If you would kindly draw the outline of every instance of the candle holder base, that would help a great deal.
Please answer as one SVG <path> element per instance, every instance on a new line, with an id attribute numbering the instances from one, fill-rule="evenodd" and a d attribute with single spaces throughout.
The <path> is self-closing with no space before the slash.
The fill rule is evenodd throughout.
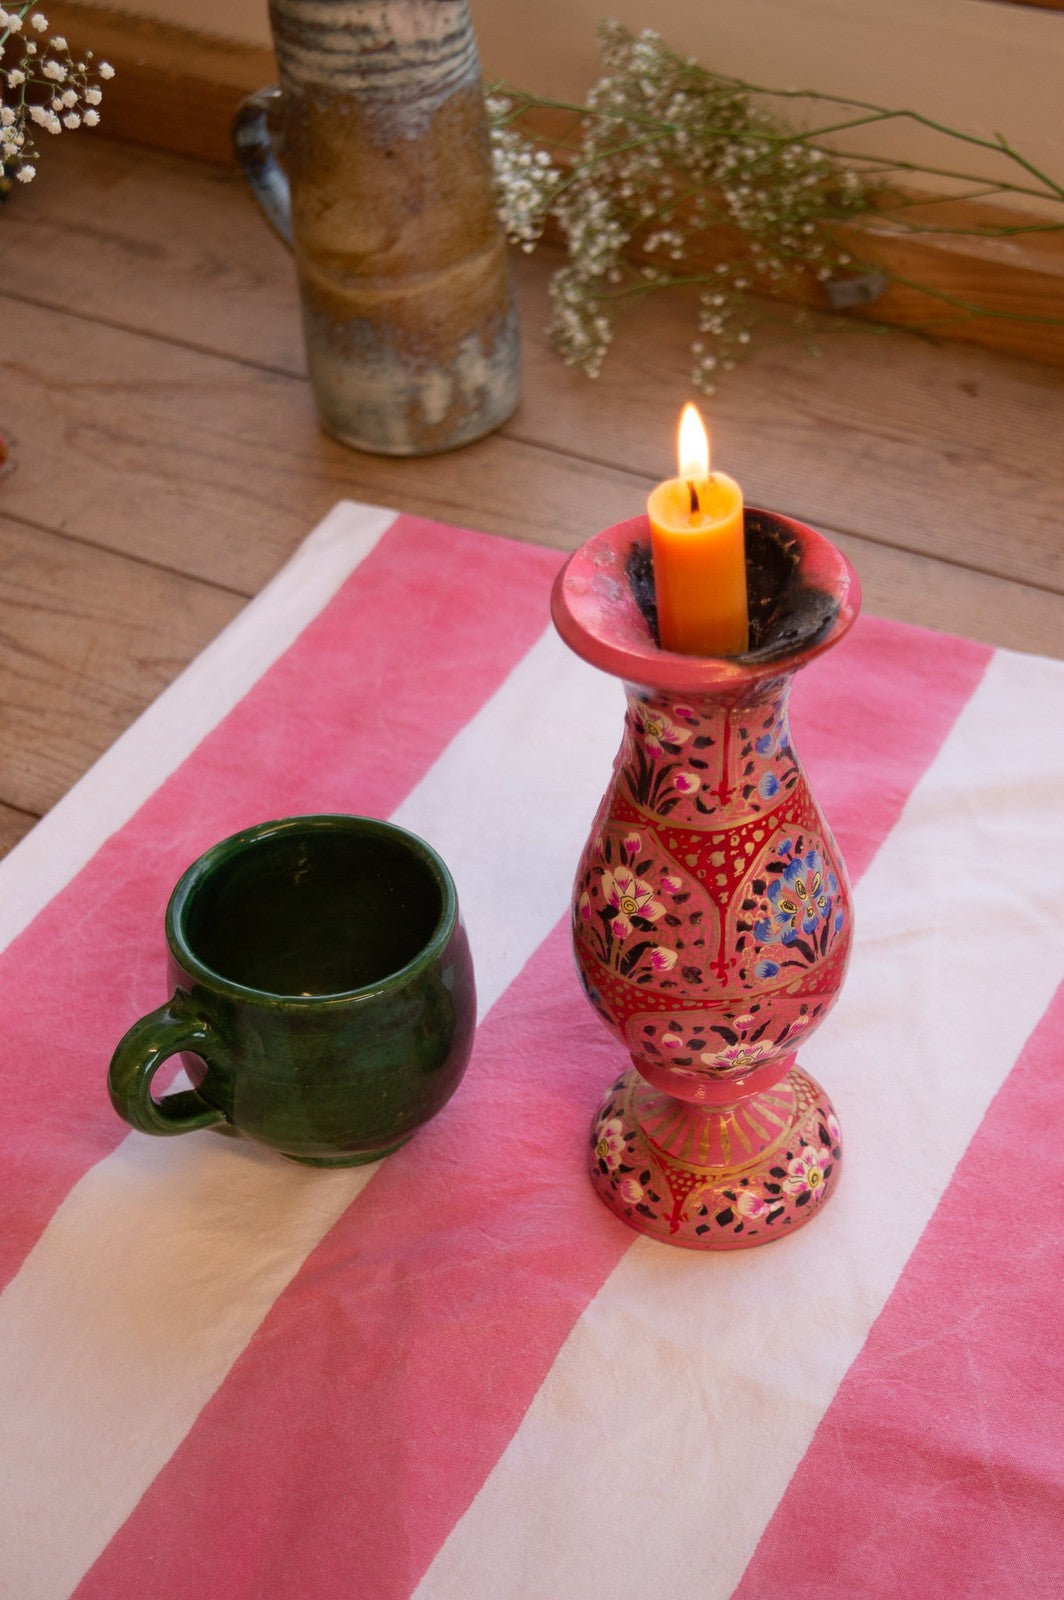
<path id="1" fill-rule="evenodd" d="M 726 1105 L 704 1106 L 682 1101 L 650 1085 L 633 1067 L 606 1093 L 591 1124 L 591 1180 L 603 1201 L 634 1230 L 664 1242 L 699 1250 L 723 1250 L 755 1247 L 788 1235 L 815 1216 L 839 1177 L 842 1154 L 839 1127 L 828 1096 L 804 1070 L 795 1066 L 774 1085 Z"/>

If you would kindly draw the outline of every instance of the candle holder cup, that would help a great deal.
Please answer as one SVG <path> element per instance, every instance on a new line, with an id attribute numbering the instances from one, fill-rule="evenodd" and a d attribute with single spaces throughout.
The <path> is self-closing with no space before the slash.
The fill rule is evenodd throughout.
<path id="1" fill-rule="evenodd" d="M 745 527 L 751 646 L 742 656 L 709 658 L 664 651 L 657 644 L 647 518 L 639 516 L 596 535 L 570 558 L 556 580 L 551 608 L 559 634 L 578 655 L 623 680 L 627 701 L 623 741 L 576 874 L 571 921 L 577 968 L 590 1003 L 631 1053 L 632 1066 L 605 1094 L 592 1122 L 590 1151 L 591 1179 L 603 1200 L 637 1232 L 698 1250 L 744 1248 L 785 1236 L 817 1213 L 838 1181 L 842 1152 L 839 1126 L 828 1096 L 795 1061 L 797 1049 L 823 1020 L 841 989 L 853 936 L 851 898 L 845 868 L 791 743 L 786 706 L 794 673 L 845 635 L 857 614 L 861 589 L 851 564 L 821 535 L 792 519 L 747 507 Z"/>

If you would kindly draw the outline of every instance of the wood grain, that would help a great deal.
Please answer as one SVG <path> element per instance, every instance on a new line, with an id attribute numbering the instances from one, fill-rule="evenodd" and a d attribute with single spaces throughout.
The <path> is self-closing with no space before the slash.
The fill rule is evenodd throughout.
<path id="1" fill-rule="evenodd" d="M 35 814 L 24 812 L 0 803 L 0 857 L 6 855 L 31 829 L 39 819 Z"/>
<path id="2" fill-rule="evenodd" d="M 250 595 L 262 586 L 319 518 L 340 498 L 362 499 L 544 543 L 576 544 L 594 519 L 617 520 L 642 503 L 647 483 L 632 473 L 499 436 L 441 457 L 397 462 L 351 451 L 321 434 L 307 382 L 1 297 L 0 312 L 8 331 L 0 364 L 0 426 L 10 417 L 15 470 L 5 482 L 2 504 L 8 515 Z"/>
<path id="3" fill-rule="evenodd" d="M 28 528 L 0 515 L 0 795 L 7 806 L 28 814 L 27 824 L 48 809 L 199 651 L 230 621 L 243 602 L 237 596 L 185 580 L 140 561 L 123 559 L 40 528 Z M 0 818 L 0 827 L 16 835 L 20 825 L 17 817 Z"/>
<path id="4" fill-rule="evenodd" d="M 240 496 L 249 540 L 262 550 L 261 503 L 291 507 L 292 532 L 264 556 L 276 564 L 306 522 L 342 494 L 387 500 L 397 469 L 321 440 L 304 389 L 280 381 L 303 373 L 298 303 L 290 258 L 262 221 L 237 180 L 178 161 L 100 146 L 87 154 L 70 141 L 61 166 L 11 210 L 4 285 L 40 307 L 70 307 L 109 326 L 52 335 L 41 351 L 37 416 L 51 410 L 58 389 L 76 441 L 95 398 L 62 390 L 64 340 L 76 338 L 78 370 L 108 374 L 117 430 L 138 443 L 131 458 L 95 437 L 74 470 L 99 476 L 108 463 L 137 475 L 146 456 L 171 497 L 178 557 L 225 492 Z M 1051 369 L 825 319 L 814 358 L 792 339 L 761 350 L 730 376 L 710 405 L 717 461 L 741 477 L 751 501 L 1037 586 L 1064 587 L 1064 463 L 1057 443 L 1064 429 L 1064 377 Z M 644 486 L 669 472 L 675 416 L 690 393 L 688 348 L 694 324 L 691 301 L 681 294 L 653 297 L 619 327 L 613 350 L 596 384 L 563 367 L 544 340 L 549 276 L 559 260 L 548 253 L 515 257 L 525 348 L 526 381 L 521 409 L 499 438 L 457 456 L 403 467 L 401 503 L 442 515 L 457 515 L 470 458 L 480 475 L 479 514 L 488 530 L 570 543 L 610 507 L 640 503 Z M 242 482 L 213 481 L 205 492 L 221 418 L 262 447 L 261 461 Z M 194 560 L 192 570 L 243 587 L 262 581 L 263 565 L 242 578 L 236 550 L 228 570 Z M 161 353 L 111 340 L 112 324 L 183 347 Z M 551 469 L 528 496 L 529 450 L 548 450 Z M 27 306 L 24 348 L 28 359 L 43 325 Z M 238 372 L 195 360 L 205 350 L 238 362 Z M 580 471 L 562 466 L 574 453 L 594 462 Z M 59 497 L 66 463 L 48 484 Z"/>
<path id="5" fill-rule="evenodd" d="M 1064 453 L 1064 377 L 1051 369 L 951 347 L 936 348 L 903 333 L 885 335 L 849 328 L 818 337 L 819 356 L 810 359 L 792 342 L 762 349 L 729 375 L 704 410 L 711 421 L 714 460 L 742 482 L 750 501 L 910 550 L 938 555 L 972 568 L 1059 591 L 1064 587 Z M 692 309 L 679 294 L 648 302 L 619 332 L 596 383 L 559 368 L 541 339 L 526 342 L 527 396 L 509 431 L 561 450 L 574 438 L 595 459 L 618 460 L 656 480 L 671 472 L 672 440 L 680 405 L 691 396 L 687 348 L 693 326 Z M 535 328 L 546 318 L 545 284 L 524 278 L 522 301 L 524 327 Z"/>

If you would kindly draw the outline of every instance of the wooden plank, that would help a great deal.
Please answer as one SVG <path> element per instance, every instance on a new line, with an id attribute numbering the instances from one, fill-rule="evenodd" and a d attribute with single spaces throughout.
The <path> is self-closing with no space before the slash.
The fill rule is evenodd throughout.
<path id="1" fill-rule="evenodd" d="M 450 455 L 407 461 L 361 455 L 326 438 L 317 425 L 307 383 L 75 317 L 0 297 L 6 337 L 0 357 L 0 425 L 13 436 L 15 469 L 4 484 L 4 507 L 8 515 L 249 594 L 256 592 L 316 522 L 341 498 L 355 498 L 546 543 L 576 542 L 596 524 L 629 515 L 645 498 L 646 484 L 626 471 L 589 463 L 498 435 Z"/>
<path id="2" fill-rule="evenodd" d="M 7 854 L 31 829 L 38 820 L 37 816 L 0 803 L 0 858 Z"/>
<path id="3" fill-rule="evenodd" d="M 312 416 L 300 410 L 304 386 L 74 319 L 36 312 L 41 324 L 28 330 L 23 369 L 61 333 L 61 353 L 95 378 L 89 384 L 40 383 L 40 401 L 26 407 L 27 429 L 16 450 L 17 470 L 6 482 L 5 503 L 10 514 L 49 520 L 83 541 L 155 559 L 176 571 L 206 576 L 249 594 L 275 569 L 327 507 L 346 494 L 453 522 L 571 549 L 596 528 L 639 509 L 652 478 L 498 437 L 459 453 L 424 461 L 394 462 L 359 456 L 320 437 Z M 1001 580 L 958 565 L 855 538 L 832 517 L 815 518 L 851 550 L 864 578 L 868 609 L 1012 646 L 1059 654 L 1064 646 L 1064 601 L 1044 588 Z M 584 418 L 588 433 L 613 428 L 623 449 L 628 406 L 607 397 L 600 420 Z M 597 392 L 574 374 L 566 375 L 584 394 Z M 26 531 L 25 540 L 33 548 L 40 535 Z"/>
<path id="4" fill-rule="evenodd" d="M 240 597 L 73 541 L 0 515 L 0 803 L 26 814 L 24 828 L 18 817 L 0 812 L 0 848 L 10 844 L 44 813 L 234 615 L 243 603 Z"/>
<path id="5" fill-rule="evenodd" d="M 819 339 L 822 356 L 811 360 L 794 341 L 761 350 L 727 379 L 710 405 L 717 460 L 742 479 L 750 500 L 1029 583 L 1061 588 L 1063 578 L 1064 464 L 1057 444 L 1064 422 L 1064 376 L 1046 368 L 896 335 L 883 336 L 830 319 Z M 196 420 L 227 415 L 269 446 L 244 483 L 248 512 L 263 517 L 260 480 L 265 473 L 270 522 L 289 497 L 303 526 L 342 493 L 412 505 L 440 516 L 461 502 L 466 461 L 477 463 L 482 526 L 552 540 L 607 518 L 609 505 L 640 503 L 643 485 L 629 489 L 556 466 L 527 496 L 527 457 L 498 447 L 502 441 L 570 456 L 575 448 L 604 467 L 654 480 L 669 471 L 675 415 L 688 396 L 693 308 L 683 295 L 652 296 L 624 322 L 597 384 L 563 367 L 544 341 L 549 276 L 559 258 L 547 253 L 516 259 L 527 372 L 522 407 L 500 438 L 440 463 L 375 463 L 317 439 L 305 395 L 217 369 L 221 406 L 194 393 L 197 384 L 213 386 L 204 368 L 145 353 L 137 359 L 160 379 L 149 408 L 159 417 L 153 432 L 134 404 L 132 423 L 166 479 L 211 517 L 197 482 L 211 471 Z M 10 292 L 225 354 L 284 373 L 302 371 L 298 309 L 290 261 L 233 178 L 192 165 L 102 145 L 85 154 L 71 140 L 61 168 L 8 208 L 5 284 Z M 90 372 L 110 342 L 77 335 Z M 325 496 L 307 486 L 307 474 L 328 479 Z M 191 472 L 173 471 L 176 446 Z M 222 581 L 246 583 L 232 567 Z"/>
<path id="6" fill-rule="evenodd" d="M 823 530 L 853 562 L 861 578 L 864 612 L 970 638 L 998 647 L 1064 659 L 1064 596 L 1041 588 L 1005 580 L 919 554 L 904 552 L 822 525 Z"/>
<path id="7" fill-rule="evenodd" d="M 92 5 L 72 5 L 60 0 L 48 9 L 52 25 L 112 61 L 119 73 L 107 87 L 102 128 L 104 136 L 224 164 L 232 164 L 230 125 L 236 106 L 246 94 L 277 79 L 272 51 Z M 1064 365 L 1064 326 L 1037 326 L 1026 320 L 1035 312 L 1064 317 L 1061 292 L 1064 275 L 1064 233 L 1007 240 L 999 248 L 994 241 L 899 234 L 888 230 L 859 242 L 861 256 L 890 268 L 895 274 L 1003 311 L 1005 316 L 942 324 L 943 305 L 899 286 L 875 307 L 875 315 L 889 322 L 925 324 L 930 316 L 939 322 L 941 335 L 1009 354 Z M 985 210 L 964 203 L 952 213 L 955 226 L 981 226 Z"/>
<path id="8" fill-rule="evenodd" d="M 40 305 L 58 307 L 297 376 L 306 372 L 293 258 L 265 222 L 241 177 L 233 172 L 100 139 L 80 136 L 53 141 L 32 185 L 16 187 L 3 211 L 4 290 Z"/>

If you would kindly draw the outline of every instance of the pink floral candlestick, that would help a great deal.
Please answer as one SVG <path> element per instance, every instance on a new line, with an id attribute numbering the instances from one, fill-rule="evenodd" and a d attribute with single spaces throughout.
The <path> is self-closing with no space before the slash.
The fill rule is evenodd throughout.
<path id="1" fill-rule="evenodd" d="M 860 590 L 854 569 L 826 539 L 792 519 L 747 509 L 746 531 L 752 648 L 739 658 L 704 658 L 663 651 L 656 645 L 647 520 L 641 516 L 604 531 L 571 556 L 556 581 L 552 610 L 561 637 L 585 660 L 623 679 L 628 706 L 620 752 L 576 874 L 572 933 L 578 969 L 590 1002 L 631 1053 L 633 1065 L 606 1093 L 592 1123 L 592 1180 L 605 1202 L 636 1230 L 664 1241 L 700 1249 L 743 1248 L 781 1237 L 816 1214 L 838 1179 L 842 1152 L 838 1122 L 825 1092 L 794 1062 L 797 1050 L 829 1011 L 843 982 L 852 936 L 851 899 L 844 867 L 791 744 L 786 705 L 794 672 L 843 636 L 858 613 Z"/>

